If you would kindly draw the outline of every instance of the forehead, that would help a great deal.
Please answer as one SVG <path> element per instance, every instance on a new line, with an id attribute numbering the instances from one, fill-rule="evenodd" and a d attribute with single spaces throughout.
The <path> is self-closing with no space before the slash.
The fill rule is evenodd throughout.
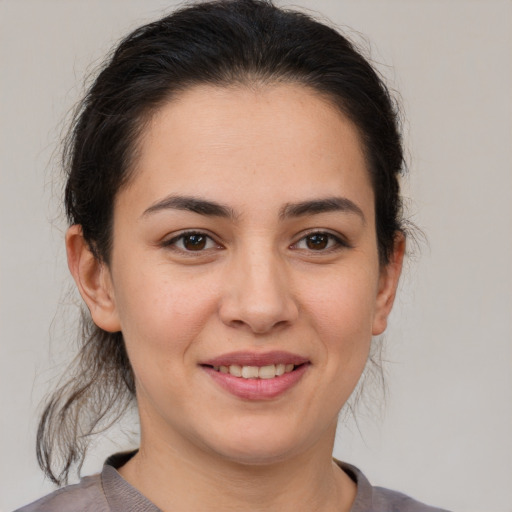
<path id="1" fill-rule="evenodd" d="M 127 189 L 136 189 L 137 197 L 147 203 L 171 193 L 194 195 L 216 195 L 216 199 L 228 204 L 245 203 L 253 200 L 270 206 L 273 202 L 299 201 L 334 194 L 351 195 L 352 199 L 368 203 L 367 208 L 373 208 L 373 196 L 362 145 L 356 127 L 334 105 L 310 89 L 300 85 L 290 84 L 277 84 L 253 87 L 245 86 L 220 87 L 212 86 L 197 86 L 186 90 L 161 107 L 146 126 L 140 141 L 134 176 Z"/>

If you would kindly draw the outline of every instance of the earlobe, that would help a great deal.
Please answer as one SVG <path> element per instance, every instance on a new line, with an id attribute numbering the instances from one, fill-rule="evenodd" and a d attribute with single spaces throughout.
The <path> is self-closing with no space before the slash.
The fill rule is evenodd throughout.
<path id="1" fill-rule="evenodd" d="M 66 233 L 66 246 L 68 266 L 80 293 L 88 308 L 95 324 L 102 329 L 109 332 L 116 332 L 121 330 L 117 313 L 110 272 L 105 263 L 100 261 L 91 251 L 83 236 L 81 225 L 72 225 Z"/>
<path id="2" fill-rule="evenodd" d="M 385 330 L 387 326 L 387 320 L 393 305 L 402 269 L 406 243 L 405 236 L 402 232 L 398 232 L 395 237 L 393 253 L 388 264 L 382 267 L 379 279 L 379 286 L 376 301 L 376 306 L 372 329 L 372 335 L 376 336 L 382 334 Z"/>

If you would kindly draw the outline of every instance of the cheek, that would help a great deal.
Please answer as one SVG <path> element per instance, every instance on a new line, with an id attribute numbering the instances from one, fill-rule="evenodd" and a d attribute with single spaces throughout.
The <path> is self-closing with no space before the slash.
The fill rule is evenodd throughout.
<path id="1" fill-rule="evenodd" d="M 215 309 L 215 299 L 208 286 L 201 286 L 192 279 L 185 279 L 178 276 L 169 276 L 164 269 L 159 271 L 133 273 L 129 276 L 122 276 L 119 282 L 123 283 L 122 289 L 116 291 L 116 302 L 127 349 L 135 369 L 139 359 L 151 364 L 168 365 L 171 361 L 182 360 L 182 356 L 191 346 Z"/>
<path id="2" fill-rule="evenodd" d="M 309 311 L 313 325 L 326 356 L 325 364 L 328 369 L 339 377 L 339 373 L 343 373 L 343 379 L 357 380 L 366 362 L 371 342 L 377 290 L 377 279 L 376 274 L 366 272 L 363 267 L 362 271 L 340 272 L 325 280 L 323 286 L 315 286 L 316 293 L 309 292 L 305 309 Z"/>
<path id="3" fill-rule="evenodd" d="M 307 308 L 311 311 L 319 329 L 327 329 L 347 335 L 361 333 L 371 333 L 371 328 L 375 311 L 378 281 L 377 272 L 368 272 L 364 266 L 359 269 L 342 269 L 337 272 L 333 272 L 321 279 L 314 277 L 304 288 L 302 293 L 303 299 L 307 304 Z"/>

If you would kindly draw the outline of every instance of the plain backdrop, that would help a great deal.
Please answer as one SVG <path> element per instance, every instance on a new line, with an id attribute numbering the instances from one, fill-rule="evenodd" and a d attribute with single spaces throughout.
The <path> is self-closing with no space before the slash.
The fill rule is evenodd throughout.
<path id="1" fill-rule="evenodd" d="M 375 64 L 401 94 L 406 117 L 405 136 L 411 175 L 404 187 L 412 220 L 424 230 L 430 242 L 408 266 L 385 342 L 388 396 L 383 417 L 361 408 L 357 424 L 352 420 L 339 429 L 335 455 L 360 467 L 373 483 L 397 489 L 429 503 L 462 512 L 512 512 L 512 49 L 512 1 L 497 0 L 316 0 L 299 0 L 294 4 L 320 12 L 370 51 Z M 39 401 L 71 355 L 75 309 L 67 292 L 70 284 L 64 257 L 63 234 L 65 223 L 59 215 L 60 191 L 56 153 L 67 113 L 80 96 L 85 75 L 90 73 L 120 36 L 171 9 L 174 3 L 154 0 L 0 0 L 1 171 L 0 186 L 0 512 L 6 512 L 52 490 L 36 466 L 34 444 Z M 99 471 L 103 459 L 111 452 L 134 446 L 122 429 L 114 429 L 109 440 L 99 441 L 83 472 Z M 378 411 L 381 394 L 369 390 Z M 124 430 L 137 430 L 127 421 Z"/>

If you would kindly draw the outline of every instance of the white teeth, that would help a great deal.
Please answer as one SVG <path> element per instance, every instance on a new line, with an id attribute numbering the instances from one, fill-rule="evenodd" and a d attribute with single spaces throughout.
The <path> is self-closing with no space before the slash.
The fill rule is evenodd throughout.
<path id="1" fill-rule="evenodd" d="M 258 367 L 254 366 L 243 366 L 242 369 L 242 377 L 246 379 L 253 378 L 258 378 Z"/>
<path id="2" fill-rule="evenodd" d="M 285 373 L 290 373 L 295 368 L 294 364 L 284 364 L 280 363 L 275 365 L 273 364 L 260 367 L 256 366 L 242 366 L 238 365 L 222 366 L 214 366 L 213 369 L 221 373 L 228 374 L 228 373 L 236 377 L 241 377 L 247 379 L 271 379 L 275 377 L 283 375 Z"/>
<path id="3" fill-rule="evenodd" d="M 242 377 L 242 367 L 238 365 L 230 365 L 229 368 L 229 373 L 234 376 L 238 377 Z"/>
<path id="4" fill-rule="evenodd" d="M 276 369 L 275 365 L 267 365 L 269 366 L 264 366 L 259 368 L 258 375 L 260 379 L 270 379 L 275 377 L 276 375 Z"/>
<path id="5" fill-rule="evenodd" d="M 285 368 L 286 368 L 285 364 L 277 364 L 276 367 L 276 376 L 279 376 L 284 374 L 285 372 Z"/>

